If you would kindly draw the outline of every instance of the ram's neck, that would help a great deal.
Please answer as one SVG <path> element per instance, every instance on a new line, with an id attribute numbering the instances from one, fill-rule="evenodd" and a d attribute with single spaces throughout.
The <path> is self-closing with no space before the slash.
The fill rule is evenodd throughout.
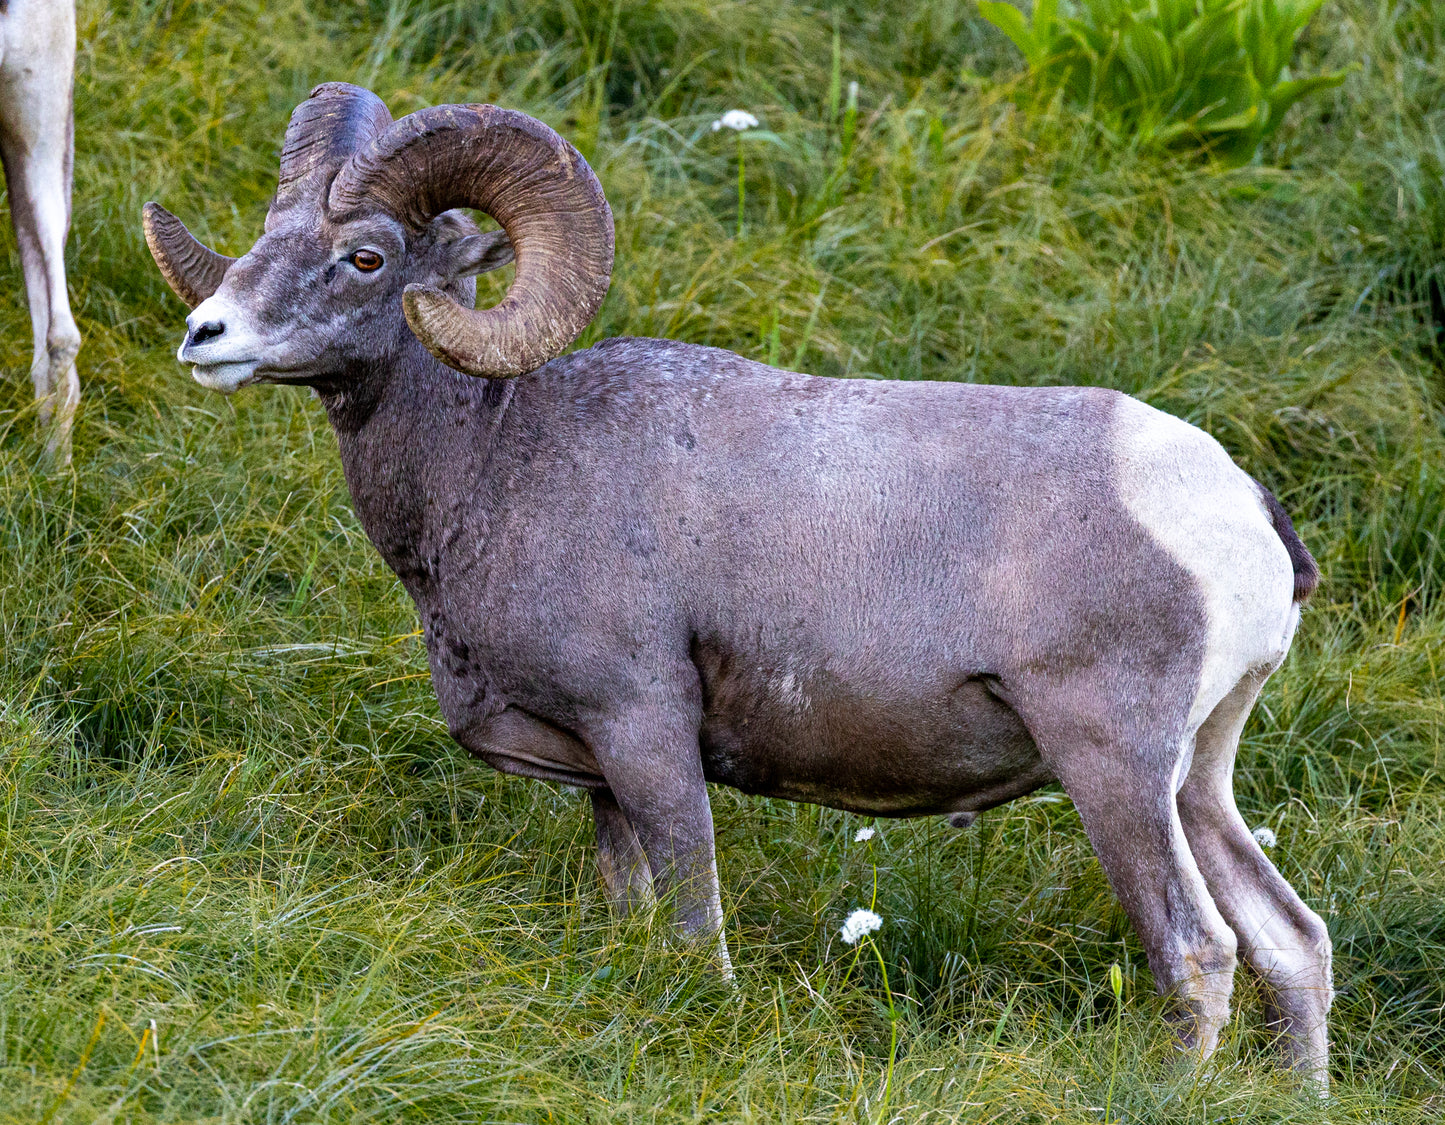
<path id="1" fill-rule="evenodd" d="M 340 455 L 353 503 L 365 531 L 384 559 L 415 595 L 435 576 L 439 555 L 466 525 L 472 531 L 485 490 L 486 454 L 513 391 L 509 384 L 465 377 L 444 367 L 418 347 L 383 369 L 360 372 L 346 392 L 321 395 L 338 439 Z"/>

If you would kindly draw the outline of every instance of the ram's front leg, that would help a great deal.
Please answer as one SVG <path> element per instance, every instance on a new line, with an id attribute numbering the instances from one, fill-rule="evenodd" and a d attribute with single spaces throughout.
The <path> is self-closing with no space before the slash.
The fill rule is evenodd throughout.
<path id="1" fill-rule="evenodd" d="M 644 909 L 654 902 L 652 878 L 647 858 L 631 823 L 609 789 L 591 789 L 591 796 L 596 832 L 598 870 L 604 883 L 614 914 L 625 918 L 635 910 Z"/>
<path id="2" fill-rule="evenodd" d="M 658 901 L 671 905 L 678 930 L 685 937 L 711 948 L 725 975 L 733 974 L 725 940 L 714 848 L 713 823 L 697 738 L 697 721 L 693 716 L 654 711 L 607 723 L 594 735 L 593 750 L 621 813 L 634 830 L 652 874 L 652 886 Z"/>

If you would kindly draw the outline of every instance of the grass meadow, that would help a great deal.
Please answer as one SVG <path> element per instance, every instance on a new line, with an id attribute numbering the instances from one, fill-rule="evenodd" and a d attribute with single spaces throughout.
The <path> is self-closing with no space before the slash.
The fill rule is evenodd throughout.
<path id="1" fill-rule="evenodd" d="M 1330 0 L 1300 45 L 1299 71 L 1351 67 L 1346 84 L 1298 106 L 1255 164 L 1222 173 L 1189 154 L 1137 150 L 1066 107 L 1016 108 L 1020 56 L 965 0 L 747 4 L 734 0 L 81 1 L 71 290 L 85 341 L 73 468 L 47 468 L 28 395 L 29 332 L 13 235 L 0 224 L 0 475 L 0 1122 L 1102 1122 L 1347 1122 L 1445 1120 L 1445 266 L 1445 5 L 1435 0 Z M 400 114 L 441 101 L 495 101 L 539 115 L 574 141 L 597 168 L 617 218 L 617 267 L 609 299 L 582 343 L 621 333 L 687 339 L 827 376 L 1115 386 L 1201 425 L 1280 495 L 1321 564 L 1324 580 L 1246 733 L 1236 778 L 1243 811 L 1277 833 L 1276 864 L 1330 924 L 1336 956 L 1332 1100 L 1310 1098 L 1278 1069 L 1245 976 L 1217 1062 L 1198 1073 L 1175 1059 L 1142 954 L 1062 792 L 1049 788 L 955 831 L 940 820 L 881 822 L 871 843 L 852 839 L 869 821 L 826 809 L 713 793 L 736 988 L 641 924 L 611 922 L 595 872 L 586 796 L 492 772 L 451 745 L 433 699 L 413 609 L 353 519 L 326 418 L 306 392 L 270 388 L 224 399 L 199 389 L 173 359 L 185 314 L 148 259 L 139 207 L 159 199 L 220 250 L 242 253 L 260 230 L 288 113 L 316 81 L 368 84 Z M 838 924 L 875 894 L 899 1037 L 889 1084 L 890 1021 L 879 964 L 840 942 Z M 743 141 L 745 192 L 739 233 L 738 138 L 709 124 L 734 106 L 762 120 Z"/>

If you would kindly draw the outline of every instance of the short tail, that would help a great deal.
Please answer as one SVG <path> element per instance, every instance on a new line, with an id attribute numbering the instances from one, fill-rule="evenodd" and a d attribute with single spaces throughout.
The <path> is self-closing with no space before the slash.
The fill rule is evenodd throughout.
<path id="1" fill-rule="evenodd" d="M 1319 579 L 1319 569 L 1313 557 L 1299 537 L 1287 512 L 1270 490 L 1256 480 L 1256 485 L 1274 528 L 1286 549 L 1292 564 L 1294 576 L 1293 602 L 1303 603 L 1317 587 Z"/>

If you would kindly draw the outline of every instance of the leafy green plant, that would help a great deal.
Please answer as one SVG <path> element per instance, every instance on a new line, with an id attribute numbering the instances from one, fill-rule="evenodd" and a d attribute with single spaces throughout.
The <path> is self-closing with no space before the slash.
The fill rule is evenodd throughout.
<path id="1" fill-rule="evenodd" d="M 1076 0 L 1035 0 L 1030 19 L 1004 0 L 979 0 L 980 13 L 1009 37 L 1026 57 L 1035 94 L 1046 101 L 1060 92 L 1071 101 L 1087 108 L 1105 129 L 1149 143 L 1200 144 L 1228 165 L 1247 162 L 1280 124 L 1286 111 L 1300 98 L 1343 82 L 1343 72 L 1293 79 L 1287 66 L 1297 39 L 1324 0 Z"/>

